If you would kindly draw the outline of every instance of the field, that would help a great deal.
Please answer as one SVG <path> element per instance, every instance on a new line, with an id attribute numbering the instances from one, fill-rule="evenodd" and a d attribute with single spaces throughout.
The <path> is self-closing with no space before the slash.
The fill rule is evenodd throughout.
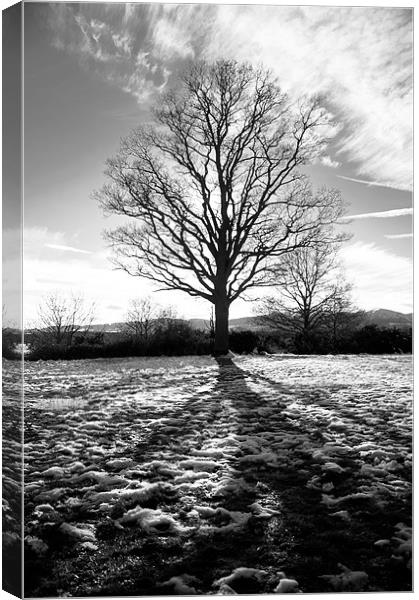
<path id="1" fill-rule="evenodd" d="M 148 595 L 214 593 L 385 591 L 411 589 L 411 490 L 412 364 L 410 356 L 331 356 L 313 357 L 283 356 L 240 356 L 216 360 L 209 357 L 150 358 L 28 363 L 25 375 L 25 486 L 26 596 Z"/>

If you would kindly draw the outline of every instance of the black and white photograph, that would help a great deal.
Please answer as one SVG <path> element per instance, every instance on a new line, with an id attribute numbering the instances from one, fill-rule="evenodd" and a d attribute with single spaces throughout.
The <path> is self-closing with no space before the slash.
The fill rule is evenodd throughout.
<path id="1" fill-rule="evenodd" d="M 412 344 L 413 280 L 413 7 L 357 6 L 77 2 L 24 2 L 3 12 L 3 588 L 15 595 L 36 598 L 312 593 L 330 595 L 360 592 L 412 592 L 412 447 L 413 377 Z"/>

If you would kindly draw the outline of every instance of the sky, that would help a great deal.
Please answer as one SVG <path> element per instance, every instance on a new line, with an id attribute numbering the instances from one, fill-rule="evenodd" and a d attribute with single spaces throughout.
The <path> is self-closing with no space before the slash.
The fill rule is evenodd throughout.
<path id="1" fill-rule="evenodd" d="M 340 252 L 347 278 L 353 285 L 353 301 L 362 309 L 388 308 L 402 312 L 412 311 L 412 10 L 398 8 L 297 6 L 74 3 L 25 3 L 24 84 L 24 323 L 34 324 L 43 296 L 55 291 L 65 296 L 77 292 L 96 304 L 96 322 L 111 322 L 123 320 L 130 299 L 152 293 L 160 304 L 176 306 L 179 316 L 209 318 L 210 305 L 177 292 L 154 292 L 151 283 L 113 269 L 102 231 L 121 222 L 114 217 L 105 218 L 91 194 L 105 183 L 105 160 L 117 153 L 120 139 L 134 128 L 150 120 L 150 108 L 176 81 L 177 76 L 191 60 L 229 58 L 269 67 L 291 99 L 318 93 L 339 126 L 325 153 L 306 169 L 315 185 L 339 188 L 348 207 L 347 231 L 353 235 Z M 19 257 L 6 249 L 16 237 L 17 227 L 11 219 L 3 234 L 4 280 L 11 280 Z M 253 304 L 239 300 L 231 305 L 231 318 L 252 315 Z M 6 308 L 10 322 L 17 318 L 12 301 Z"/>

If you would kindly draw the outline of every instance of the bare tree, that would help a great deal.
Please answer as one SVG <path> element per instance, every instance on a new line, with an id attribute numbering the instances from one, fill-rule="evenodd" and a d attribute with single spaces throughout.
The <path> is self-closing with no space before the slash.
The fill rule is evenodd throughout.
<path id="1" fill-rule="evenodd" d="M 160 307 L 148 297 L 131 300 L 123 328 L 124 333 L 132 337 L 137 341 L 148 344 L 156 327 L 156 320 L 160 314 Z"/>
<path id="2" fill-rule="evenodd" d="M 325 308 L 325 326 L 328 333 L 330 346 L 331 351 L 335 353 L 339 351 L 342 341 L 353 333 L 361 324 L 365 316 L 365 312 L 356 308 L 352 302 L 350 294 L 352 286 L 343 280 L 337 280 L 334 287 L 334 292 L 329 302 Z"/>
<path id="3" fill-rule="evenodd" d="M 281 256 L 299 247 L 310 245 L 330 231 L 325 226 L 336 221 L 343 211 L 338 191 L 324 189 L 315 193 L 297 169 L 323 148 L 322 138 L 328 117 L 317 101 L 292 106 L 268 72 L 231 61 L 220 61 L 212 65 L 201 63 L 194 65 L 182 79 L 178 90 L 168 93 L 154 112 L 155 126 L 136 130 L 122 142 L 119 154 L 106 162 L 109 182 L 96 194 L 105 212 L 132 217 L 135 221 L 107 233 L 107 238 L 115 248 L 117 265 L 131 274 L 148 278 L 165 290 L 176 289 L 211 302 L 215 310 L 215 355 L 228 352 L 228 326 L 229 306 L 249 289 L 269 283 L 273 264 Z"/>
<path id="4" fill-rule="evenodd" d="M 277 281 L 278 295 L 264 298 L 258 309 L 262 323 L 269 324 L 299 340 L 299 346 L 302 351 L 307 350 L 310 346 L 313 335 L 328 328 L 336 342 L 340 322 L 343 322 L 343 313 L 350 308 L 349 294 L 350 290 L 350 285 L 346 283 L 339 271 L 336 255 L 336 244 L 330 243 L 320 243 L 315 246 L 300 248 L 285 256 L 278 266 L 278 276 Z"/>
<path id="5" fill-rule="evenodd" d="M 159 311 L 158 320 L 159 326 L 164 327 L 168 327 L 172 326 L 181 319 L 177 312 L 176 308 L 172 306 L 161 307 Z"/>
<path id="6" fill-rule="evenodd" d="M 43 299 L 39 307 L 38 326 L 35 335 L 36 343 L 49 343 L 60 344 L 68 346 L 72 344 L 77 333 L 87 334 L 91 327 L 94 317 L 94 303 L 87 304 L 81 296 L 77 295 L 72 295 L 68 297 L 63 297 L 55 293 L 47 296 Z"/>
<path id="7" fill-rule="evenodd" d="M 177 319 L 176 310 L 172 307 L 162 307 L 149 296 L 148 297 L 133 299 L 130 303 L 125 322 L 122 327 L 122 331 L 127 335 L 136 341 L 146 345 L 150 343 L 157 332 L 164 330 L 169 329 Z"/>

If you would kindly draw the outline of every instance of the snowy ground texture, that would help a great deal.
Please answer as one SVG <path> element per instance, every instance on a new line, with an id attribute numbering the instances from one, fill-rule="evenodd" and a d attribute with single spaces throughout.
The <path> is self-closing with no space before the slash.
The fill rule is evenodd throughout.
<path id="1" fill-rule="evenodd" d="M 239 356 L 216 360 L 210 357 L 144 358 L 27 363 L 25 379 L 25 488 L 26 596 L 52 596 L 208 594 L 411 590 L 411 443 L 412 361 L 408 356 Z"/>

